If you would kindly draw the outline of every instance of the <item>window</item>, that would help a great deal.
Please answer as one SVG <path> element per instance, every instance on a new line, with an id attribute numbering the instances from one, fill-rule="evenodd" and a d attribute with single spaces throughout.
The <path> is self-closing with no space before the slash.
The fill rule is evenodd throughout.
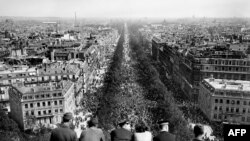
<path id="1" fill-rule="evenodd" d="M 41 111 L 38 111 L 38 115 L 41 115 Z"/>
<path id="2" fill-rule="evenodd" d="M 220 103 L 223 103 L 223 99 L 220 99 Z"/>
<path id="3" fill-rule="evenodd" d="M 30 103 L 30 107 L 33 108 L 33 103 Z"/>
<path id="4" fill-rule="evenodd" d="M 239 113 L 239 108 L 236 108 L 236 113 Z"/>
<path id="5" fill-rule="evenodd" d="M 58 109 L 55 109 L 55 113 L 58 113 Z"/>
<path id="6" fill-rule="evenodd" d="M 48 100 L 48 106 L 52 105 L 51 104 L 50 100 L 49 102 Z"/>
<path id="7" fill-rule="evenodd" d="M 214 110 L 217 110 L 217 106 L 216 107 L 215 105 Z"/>
<path id="8" fill-rule="evenodd" d="M 39 98 L 39 95 L 36 95 L 35 98 Z"/>
<path id="9" fill-rule="evenodd" d="M 51 114 L 51 110 L 48 110 L 48 113 Z"/>
<path id="10" fill-rule="evenodd" d="M 246 109 L 244 107 L 242 111 L 244 113 L 246 113 Z"/>
<path id="11" fill-rule="evenodd" d="M 33 96 L 28 96 L 28 99 L 33 99 Z"/>
<path id="12" fill-rule="evenodd" d="M 46 96 L 43 94 L 40 96 L 43 98 Z"/>
<path id="13" fill-rule="evenodd" d="M 245 105 L 247 105 L 247 102 L 245 101 L 242 103 Z"/>
<path id="14" fill-rule="evenodd" d="M 58 93 L 58 96 L 62 96 L 62 93 Z"/>
<path id="15" fill-rule="evenodd" d="M 231 108 L 231 112 L 233 113 L 234 112 L 234 108 Z"/>
<path id="16" fill-rule="evenodd" d="M 218 99 L 215 99 L 215 103 L 218 103 Z"/>
<path id="17" fill-rule="evenodd" d="M 53 97 L 56 97 L 58 95 L 55 93 L 53 93 Z"/>
<path id="18" fill-rule="evenodd" d="M 27 110 L 25 114 L 27 116 L 29 116 L 29 112 Z"/>
<path id="19" fill-rule="evenodd" d="M 47 105 L 45 103 L 45 102 L 42 102 L 43 106 Z"/>
<path id="20" fill-rule="evenodd" d="M 229 102 L 231 101 L 227 100 L 227 104 L 231 103 Z"/>
<path id="21" fill-rule="evenodd" d="M 23 99 L 26 100 L 27 100 L 27 96 L 23 96 Z"/>
<path id="22" fill-rule="evenodd" d="M 250 117 L 247 117 L 247 122 L 250 122 Z"/>
<path id="23" fill-rule="evenodd" d="M 59 102 L 61 106 L 62 104 L 63 103 L 61 99 Z"/>
<path id="24" fill-rule="evenodd" d="M 38 107 L 40 107 L 40 103 L 38 101 L 37 106 Z"/>
<path id="25" fill-rule="evenodd" d="M 237 104 L 238 105 L 240 105 L 240 101 L 238 99 Z"/>
<path id="26" fill-rule="evenodd" d="M 244 122 L 245 121 L 245 117 L 242 117 L 242 121 Z"/>
<path id="27" fill-rule="evenodd" d="M 60 112 L 63 113 L 63 109 L 60 109 Z"/>
<path id="28" fill-rule="evenodd" d="M 46 94 L 46 97 L 49 98 L 50 96 L 50 94 Z"/>
<path id="29" fill-rule="evenodd" d="M 46 110 L 45 111 L 44 109 L 43 114 L 46 115 Z"/>
<path id="30" fill-rule="evenodd" d="M 57 101 L 54 101 L 54 105 L 57 105 Z"/>
<path id="31" fill-rule="evenodd" d="M 226 107 L 226 111 L 228 112 L 229 111 L 229 107 Z"/>
<path id="32" fill-rule="evenodd" d="M 25 104 L 25 108 L 28 108 L 28 104 Z"/>
<path id="33" fill-rule="evenodd" d="M 219 111 L 222 111 L 222 106 L 220 106 L 219 109 Z"/>
<path id="34" fill-rule="evenodd" d="M 31 115 L 34 115 L 34 111 L 31 111 Z"/>

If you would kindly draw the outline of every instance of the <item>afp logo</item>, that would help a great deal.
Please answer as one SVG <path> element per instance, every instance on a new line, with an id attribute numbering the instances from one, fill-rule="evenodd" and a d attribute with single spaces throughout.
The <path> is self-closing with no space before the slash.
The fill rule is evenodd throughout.
<path id="1" fill-rule="evenodd" d="M 229 134 L 228 132 L 228 136 L 239 136 L 240 133 L 240 136 L 244 136 L 246 133 L 246 129 L 230 129 Z"/>
<path id="2" fill-rule="evenodd" d="M 224 124 L 223 130 L 225 131 L 223 131 L 224 137 L 224 141 L 238 140 L 239 141 L 249 141 L 250 135 L 250 125 L 236 125 L 228 124 Z"/>

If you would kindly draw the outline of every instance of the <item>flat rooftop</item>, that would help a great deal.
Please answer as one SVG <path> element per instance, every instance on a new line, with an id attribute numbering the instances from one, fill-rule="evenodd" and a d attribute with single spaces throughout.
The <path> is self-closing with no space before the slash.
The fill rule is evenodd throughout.
<path id="1" fill-rule="evenodd" d="M 59 82 L 51 82 L 47 83 L 35 84 L 28 86 L 23 86 L 25 85 L 19 86 L 15 85 L 14 87 L 20 91 L 21 93 L 26 94 L 35 93 L 51 91 L 60 90 L 65 90 L 67 91 L 71 86 L 72 84 L 73 86 L 73 82 L 64 80 L 63 80 Z"/>
<path id="2" fill-rule="evenodd" d="M 219 79 L 209 78 L 203 80 L 206 82 L 216 90 L 228 90 L 239 91 L 243 91 L 250 92 L 250 81 L 236 80 Z"/>

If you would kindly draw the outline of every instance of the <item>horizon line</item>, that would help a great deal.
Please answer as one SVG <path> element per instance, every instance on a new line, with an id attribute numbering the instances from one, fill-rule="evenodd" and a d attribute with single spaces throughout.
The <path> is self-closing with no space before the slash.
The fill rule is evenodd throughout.
<path id="1" fill-rule="evenodd" d="M 207 18 L 210 19 L 208 18 L 215 19 L 229 19 L 236 18 L 249 19 L 250 17 L 250 16 L 248 17 L 235 16 L 227 17 L 228 16 L 224 17 L 219 17 L 203 16 L 188 16 L 178 17 L 180 16 L 172 17 L 167 17 L 161 16 L 157 17 L 147 16 L 140 16 L 136 17 L 130 16 L 132 17 L 124 16 L 119 16 L 121 17 L 116 16 L 112 16 L 108 17 L 110 16 L 105 17 L 101 16 L 96 16 L 90 17 L 92 16 L 87 17 L 79 16 L 77 18 L 83 19 L 94 18 L 101 19 L 99 18 L 106 19 L 136 19 L 146 18 L 149 19 L 186 19 L 184 18 L 197 19 Z M 70 18 L 74 19 L 76 17 L 72 16 L 73 17 L 65 16 L 61 17 L 63 16 L 1 16 L 0 14 L 0 18 L 6 17 L 19 18 Z"/>

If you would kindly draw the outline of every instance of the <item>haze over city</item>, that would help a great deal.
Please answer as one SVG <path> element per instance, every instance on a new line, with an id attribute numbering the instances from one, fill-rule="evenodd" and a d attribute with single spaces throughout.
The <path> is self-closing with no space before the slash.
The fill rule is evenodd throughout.
<path id="1" fill-rule="evenodd" d="M 66 0 L 0 0 L 1 3 L 0 8 L 0 16 L 11 16 L 34 17 L 71 17 L 74 15 L 75 11 L 79 17 L 163 17 L 168 18 L 191 17 L 249 17 L 250 10 L 249 8 L 250 4 L 250 0 L 135 0 L 72 0 L 74 1 Z"/>

